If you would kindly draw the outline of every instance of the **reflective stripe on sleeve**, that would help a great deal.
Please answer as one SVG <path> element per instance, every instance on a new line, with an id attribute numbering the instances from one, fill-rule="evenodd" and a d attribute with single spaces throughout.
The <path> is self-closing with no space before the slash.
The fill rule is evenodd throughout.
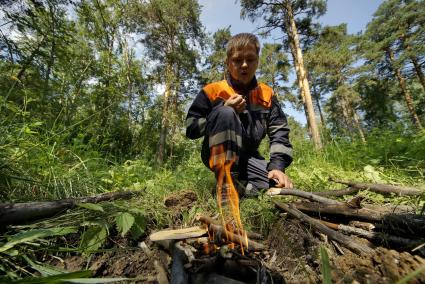
<path id="1" fill-rule="evenodd" d="M 271 154 L 276 153 L 280 153 L 285 154 L 291 157 L 292 157 L 292 148 L 287 147 L 281 144 L 272 144 L 270 148 L 270 152 Z"/>
<path id="2" fill-rule="evenodd" d="M 275 133 L 279 130 L 284 128 L 286 127 L 288 127 L 282 124 L 277 124 L 279 125 L 273 125 L 269 126 L 268 132 L 269 130 L 269 135 L 273 135 Z"/>

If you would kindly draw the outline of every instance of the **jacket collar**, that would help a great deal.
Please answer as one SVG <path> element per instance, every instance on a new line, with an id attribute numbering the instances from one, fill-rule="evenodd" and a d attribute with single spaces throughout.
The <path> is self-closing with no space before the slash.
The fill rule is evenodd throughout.
<path id="1" fill-rule="evenodd" d="M 258 85 L 257 81 L 255 76 L 249 84 L 245 86 L 241 84 L 237 81 L 232 78 L 229 72 L 226 75 L 226 80 L 229 86 L 230 86 L 238 93 L 242 95 L 247 96 L 251 90 L 255 89 Z"/>

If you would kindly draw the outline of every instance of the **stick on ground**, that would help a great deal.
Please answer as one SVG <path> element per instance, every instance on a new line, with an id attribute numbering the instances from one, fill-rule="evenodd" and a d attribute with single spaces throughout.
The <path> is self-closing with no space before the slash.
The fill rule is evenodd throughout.
<path id="1" fill-rule="evenodd" d="M 331 178 L 328 179 L 333 182 L 342 184 L 347 185 L 352 188 L 360 189 L 366 189 L 378 193 L 385 194 L 389 194 L 394 193 L 400 196 L 410 196 L 423 195 L 425 194 L 425 190 L 421 190 L 416 188 L 408 187 L 397 186 L 385 184 L 373 183 L 359 183 L 351 181 L 346 181 L 338 180 Z"/>
<path id="2" fill-rule="evenodd" d="M 110 192 L 88 197 L 71 198 L 53 201 L 17 203 L 0 203 L 0 225 L 19 224 L 32 220 L 36 220 L 53 216 L 68 209 L 74 208 L 78 203 L 96 203 L 104 201 L 112 201 L 118 199 L 128 199 L 144 191 L 123 191 L 121 192 Z"/>
<path id="3" fill-rule="evenodd" d="M 267 194 L 271 196 L 280 195 L 290 195 L 304 198 L 309 200 L 318 202 L 323 204 L 332 205 L 340 205 L 343 203 L 338 201 L 317 195 L 310 192 L 307 192 L 295 189 L 274 188 L 270 188 L 267 192 Z"/>

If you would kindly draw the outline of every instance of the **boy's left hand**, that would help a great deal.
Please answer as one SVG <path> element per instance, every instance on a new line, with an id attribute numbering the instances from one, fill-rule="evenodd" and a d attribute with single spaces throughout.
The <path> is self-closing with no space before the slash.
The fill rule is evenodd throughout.
<path id="1" fill-rule="evenodd" d="M 281 171 L 279 170 L 270 170 L 268 174 L 268 178 L 271 179 L 275 180 L 277 184 L 276 185 L 275 187 L 282 188 L 293 188 L 293 186 L 292 182 L 288 176 Z"/>

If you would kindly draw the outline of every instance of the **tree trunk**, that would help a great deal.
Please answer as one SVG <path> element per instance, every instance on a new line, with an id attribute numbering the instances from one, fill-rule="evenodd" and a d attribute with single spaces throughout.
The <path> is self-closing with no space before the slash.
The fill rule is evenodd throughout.
<path id="1" fill-rule="evenodd" d="M 171 81 L 171 66 L 167 64 L 166 71 L 166 83 L 163 101 L 162 117 L 160 135 L 158 147 L 156 163 L 159 167 L 163 165 L 165 153 L 166 142 L 167 134 L 169 126 L 169 118 L 170 112 L 169 114 L 170 97 L 172 96 Z"/>
<path id="2" fill-rule="evenodd" d="M 355 123 L 356 127 L 358 130 L 361 140 L 363 144 L 366 144 L 366 141 L 364 131 L 361 125 L 359 116 L 358 115 L 356 110 L 354 108 L 353 111 L 353 119 Z"/>
<path id="3" fill-rule="evenodd" d="M 321 149 L 322 145 L 320 136 L 316 121 L 312 100 L 310 92 L 309 83 L 307 79 L 306 72 L 304 65 L 303 58 L 298 35 L 291 4 L 290 0 L 285 0 L 286 17 L 285 22 L 286 31 L 288 35 L 289 41 L 293 44 L 290 44 L 291 52 L 294 59 L 295 66 L 297 77 L 298 84 L 300 88 L 300 92 L 303 99 L 307 114 L 307 120 L 309 123 L 312 139 L 316 149 Z"/>
<path id="4" fill-rule="evenodd" d="M 418 62 L 417 58 L 413 56 L 410 57 L 410 58 L 415 69 L 417 75 L 419 79 L 424 91 L 425 91 L 425 78 L 420 65 Z"/>
<path id="5" fill-rule="evenodd" d="M 391 49 L 392 48 L 387 48 L 387 54 L 390 60 L 391 65 L 396 76 L 399 82 L 400 87 L 404 96 L 407 107 L 409 112 L 411 116 L 412 121 L 417 128 L 421 130 L 423 129 L 423 127 L 421 123 L 414 107 L 414 105 L 412 97 L 411 97 L 409 89 L 407 88 L 405 80 L 400 70 L 394 63 L 395 60 L 394 53 Z"/>

